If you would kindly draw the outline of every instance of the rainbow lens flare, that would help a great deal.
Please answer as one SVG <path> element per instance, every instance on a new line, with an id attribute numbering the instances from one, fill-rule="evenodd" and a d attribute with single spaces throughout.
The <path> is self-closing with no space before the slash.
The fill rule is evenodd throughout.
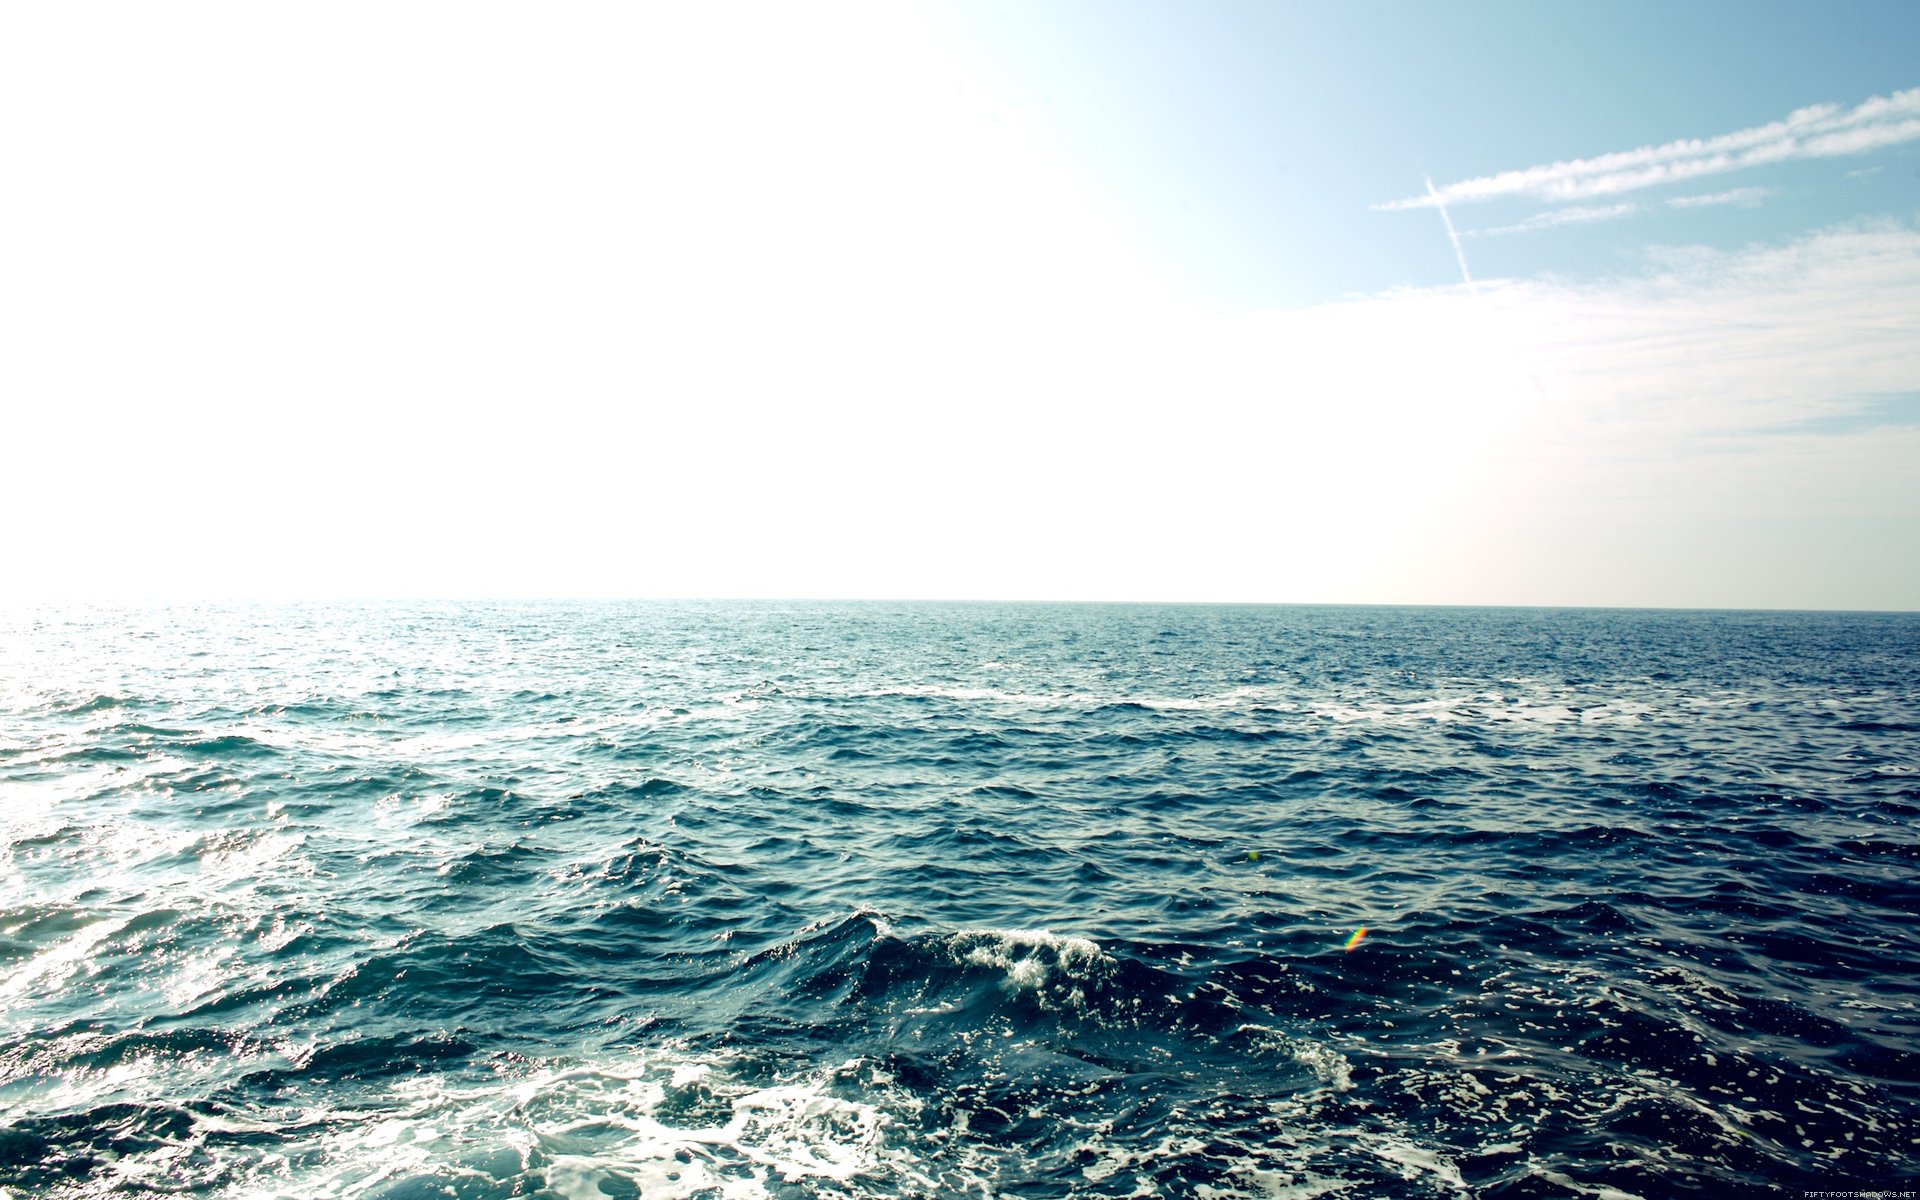
<path id="1" fill-rule="evenodd" d="M 1344 950 L 1350 952 L 1360 943 L 1367 934 L 1366 926 L 1359 926 L 1345 942 Z"/>

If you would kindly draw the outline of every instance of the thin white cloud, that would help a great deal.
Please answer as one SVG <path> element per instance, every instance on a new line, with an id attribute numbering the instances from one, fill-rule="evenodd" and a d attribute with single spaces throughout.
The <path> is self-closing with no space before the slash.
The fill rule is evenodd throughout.
<path id="1" fill-rule="evenodd" d="M 1772 193 L 1773 189 L 1762 187 L 1741 187 L 1720 192 L 1673 197 L 1666 202 L 1669 207 L 1690 208 L 1730 205 L 1753 207 Z"/>
<path id="2" fill-rule="evenodd" d="M 1418 444 L 1427 456 L 1382 464 L 1419 489 L 1417 502 L 1400 492 L 1413 532 L 1390 550 L 1377 595 L 1446 595 L 1471 604 L 1522 593 L 1538 602 L 1639 603 L 1650 593 L 1681 606 L 1920 607 L 1920 566 L 1887 547 L 1904 545 L 1920 516 L 1920 426 L 1896 403 L 1920 376 L 1920 227 L 1889 221 L 1832 229 L 1780 244 L 1719 251 L 1697 246 L 1656 257 L 1646 271 L 1610 280 L 1483 279 L 1478 302 L 1453 287 L 1410 290 L 1350 305 L 1339 314 L 1346 330 L 1317 328 L 1296 343 L 1336 350 L 1353 366 L 1333 380 L 1325 399 L 1361 411 L 1404 389 L 1445 415 L 1424 425 L 1408 414 L 1365 423 Z M 1414 339 L 1434 329 L 1432 348 Z M 1420 471 L 1435 461 L 1453 472 Z"/>
<path id="3" fill-rule="evenodd" d="M 1920 139 L 1920 118 L 1839 131 L 1809 140 L 1805 146 L 1805 154 L 1812 157 L 1849 155 Z"/>
<path id="4" fill-rule="evenodd" d="M 1594 157 L 1551 163 L 1459 181 L 1427 193 L 1373 206 L 1378 210 L 1400 210 L 1526 196 L 1558 203 L 1606 196 L 1793 159 L 1848 156 L 1920 139 L 1920 87 L 1869 99 L 1848 110 L 1832 103 L 1801 108 L 1782 120 L 1705 139 L 1691 138 Z"/>
<path id="5" fill-rule="evenodd" d="M 1465 284 L 1469 290 L 1477 293 L 1477 289 L 1471 274 L 1460 235 L 1457 231 L 1444 204 L 1435 203 L 1459 264 Z M 1433 193 L 1435 189 L 1430 176 L 1424 180 L 1429 193 Z"/>
<path id="6" fill-rule="evenodd" d="M 1514 224 L 1465 231 L 1460 237 L 1472 238 L 1518 234 L 1571 225 L 1611 221 L 1641 213 L 1645 209 L 1638 202 L 1626 201 L 1607 205 L 1578 205 L 1542 211 Z M 1719 192 L 1675 197 L 1666 201 L 1666 206 L 1683 209 L 1727 205 L 1752 207 L 1772 193 L 1772 189 L 1761 187 L 1742 187 Z"/>
<path id="7" fill-rule="evenodd" d="M 1908 393 L 1920 372 L 1920 228 L 1897 221 L 1829 229 L 1785 244 L 1721 252 L 1697 246 L 1655 257 L 1652 272 L 1633 278 L 1592 283 L 1510 281 L 1488 286 L 1516 339 L 1560 404 L 1585 410 L 1596 438 L 1603 427 L 1643 448 L 1642 434 L 1731 436 L 1842 415 L 1865 398 Z"/>
<path id="8" fill-rule="evenodd" d="M 1581 224 L 1613 220 L 1632 215 L 1640 210 L 1640 206 L 1632 201 L 1617 204 L 1598 206 L 1577 206 L 1540 212 L 1516 224 L 1468 231 L 1464 236 L 1471 237 L 1495 236 L 1529 232 L 1573 224 Z"/>

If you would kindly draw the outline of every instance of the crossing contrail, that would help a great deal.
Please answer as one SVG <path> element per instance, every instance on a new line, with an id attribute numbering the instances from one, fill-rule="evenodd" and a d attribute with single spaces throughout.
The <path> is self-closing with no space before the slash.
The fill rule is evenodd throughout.
<path id="1" fill-rule="evenodd" d="M 1477 296 L 1477 288 L 1471 275 L 1462 243 L 1443 201 L 1430 176 L 1423 176 L 1427 191 L 1442 220 L 1458 261 L 1464 281 L 1471 294 Z"/>

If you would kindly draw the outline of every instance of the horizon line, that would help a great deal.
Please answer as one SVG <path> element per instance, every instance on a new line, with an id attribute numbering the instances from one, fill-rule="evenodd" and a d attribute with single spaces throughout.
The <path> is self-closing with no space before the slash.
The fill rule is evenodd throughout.
<path id="1" fill-rule="evenodd" d="M 362 594 L 318 597 L 254 595 L 147 597 L 0 597 L 0 611 L 36 608 L 88 607 L 110 609 L 152 609 L 206 607 L 364 607 L 415 604 L 478 605 L 520 605 L 799 604 L 1084 607 L 1299 608 L 1582 611 L 1586 612 L 1839 614 L 1850 615 L 1920 615 L 1920 608 L 1842 607 L 1808 607 L 1785 605 L 1752 605 L 1482 602 L 1430 601 L 1167 599 L 808 595 L 610 595 L 581 594 L 515 595 L 394 595 Z"/>

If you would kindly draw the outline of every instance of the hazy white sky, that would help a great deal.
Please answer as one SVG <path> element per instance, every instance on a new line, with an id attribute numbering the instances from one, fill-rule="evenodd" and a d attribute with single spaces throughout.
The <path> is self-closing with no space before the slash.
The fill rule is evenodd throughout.
<path id="1" fill-rule="evenodd" d="M 13 5 L 0 12 L 0 298 L 5 596 L 873 596 L 1920 608 L 1920 68 L 1920 10 L 1910 5 L 1713 9 L 1486 5 L 1437 25 L 1428 7 L 1107 5 Z"/>

